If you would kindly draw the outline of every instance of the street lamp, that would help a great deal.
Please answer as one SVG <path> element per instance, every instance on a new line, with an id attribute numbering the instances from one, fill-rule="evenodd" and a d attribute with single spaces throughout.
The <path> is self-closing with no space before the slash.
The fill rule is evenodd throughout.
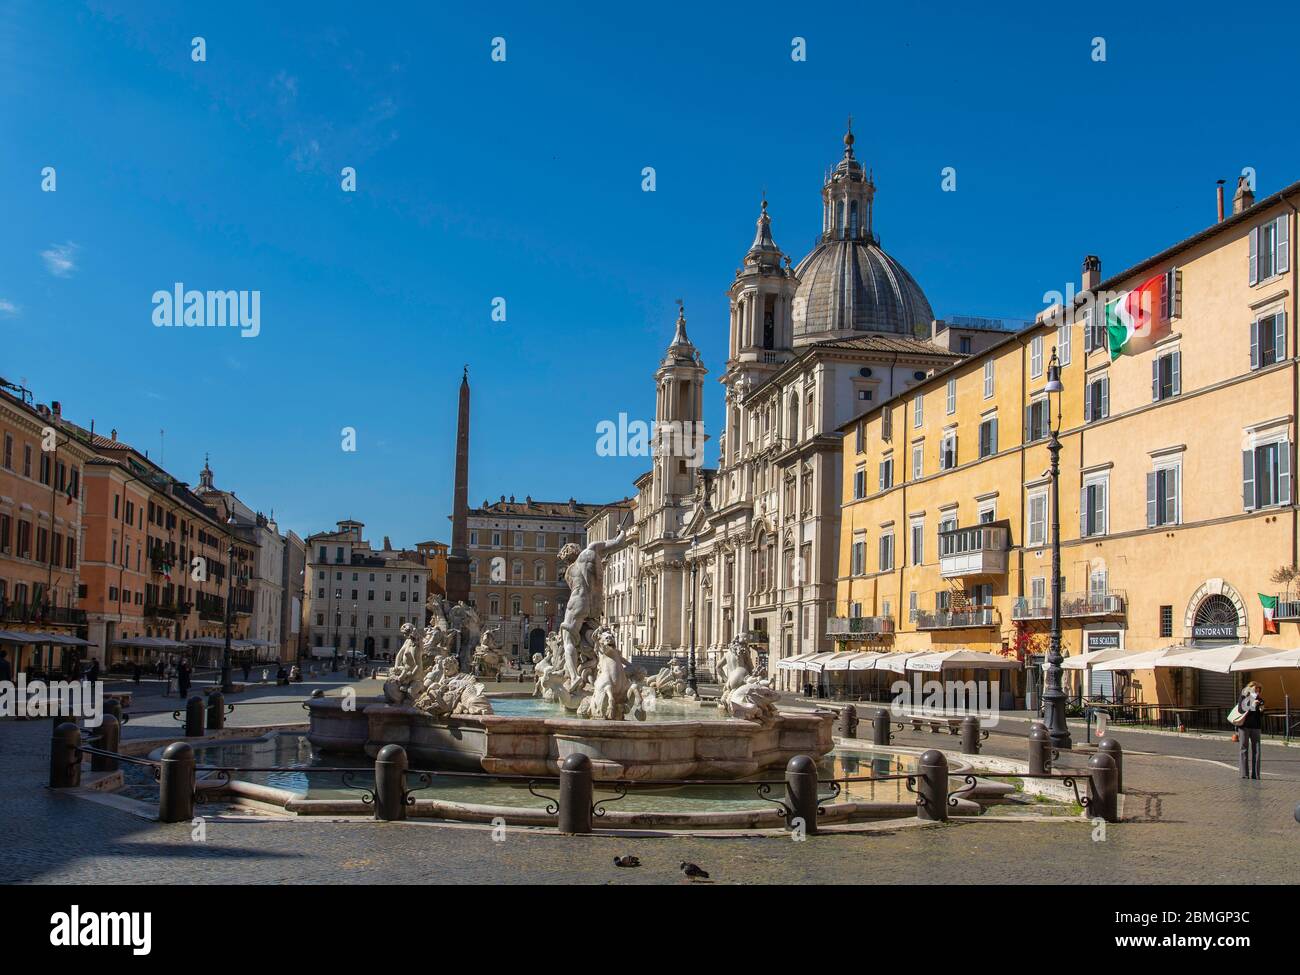
<path id="1" fill-rule="evenodd" d="M 227 589 L 224 619 L 224 644 L 221 671 L 221 689 L 223 694 L 233 693 L 234 689 L 231 672 L 231 658 L 232 624 L 236 545 L 234 529 L 237 523 L 232 513 L 225 522 L 230 532 L 230 541 L 228 559 Z"/>
<path id="2" fill-rule="evenodd" d="M 1048 380 L 1044 388 L 1048 398 L 1050 436 L 1048 446 L 1051 462 L 1050 470 L 1051 488 L 1051 544 L 1052 556 L 1051 571 L 1052 613 L 1046 673 L 1046 684 L 1043 696 L 1045 721 L 1053 746 L 1058 749 L 1071 749 L 1071 739 L 1065 716 L 1065 694 L 1062 687 L 1062 669 L 1060 603 L 1061 598 L 1060 567 L 1061 554 L 1060 539 L 1059 506 L 1061 399 L 1064 388 L 1060 380 L 1060 364 L 1054 346 L 1047 372 Z M 1051 418 L 1053 402 L 1055 406 L 1055 419 Z"/>

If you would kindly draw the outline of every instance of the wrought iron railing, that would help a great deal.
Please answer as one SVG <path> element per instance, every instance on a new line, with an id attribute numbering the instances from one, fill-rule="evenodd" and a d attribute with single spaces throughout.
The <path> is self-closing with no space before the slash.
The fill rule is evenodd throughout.
<path id="1" fill-rule="evenodd" d="M 833 617 L 828 619 L 827 633 L 832 636 L 851 635 L 889 635 L 895 633 L 895 623 L 891 617 L 877 616 L 866 617 L 858 616 L 849 617 Z"/>
<path id="2" fill-rule="evenodd" d="M 1127 611 L 1127 594 L 1118 590 L 1109 590 L 1105 592 L 1070 592 L 1061 594 L 1061 617 L 1068 618 L 1123 616 Z M 1011 615 L 1013 620 L 1051 619 L 1052 611 L 1051 597 L 1022 597 L 1015 600 Z"/>
<path id="3" fill-rule="evenodd" d="M 929 612 L 918 610 L 915 617 L 915 626 L 919 630 L 966 628 L 985 628 L 1001 626 L 1001 616 L 997 609 L 990 607 L 977 607 L 965 610 Z"/>

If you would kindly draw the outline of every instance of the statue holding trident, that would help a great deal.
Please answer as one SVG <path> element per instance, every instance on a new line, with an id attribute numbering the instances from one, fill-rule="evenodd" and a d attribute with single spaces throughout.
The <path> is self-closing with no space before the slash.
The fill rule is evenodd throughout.
<path id="1" fill-rule="evenodd" d="M 625 537 L 626 529 L 621 527 L 616 537 L 605 541 L 592 542 L 581 550 L 576 543 L 568 543 L 559 554 L 561 562 L 571 562 L 564 573 L 570 592 L 561 629 L 563 640 L 565 675 L 571 689 L 576 692 L 579 679 L 581 650 L 584 645 L 595 647 L 589 632 L 597 626 L 603 612 L 603 579 L 601 556 L 606 549 L 619 545 Z"/>

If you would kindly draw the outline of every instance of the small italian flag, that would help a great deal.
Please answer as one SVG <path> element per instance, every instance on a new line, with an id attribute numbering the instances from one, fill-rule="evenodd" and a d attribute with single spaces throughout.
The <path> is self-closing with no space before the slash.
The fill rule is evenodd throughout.
<path id="1" fill-rule="evenodd" d="M 1268 634 L 1277 634 L 1279 631 L 1275 616 L 1278 600 L 1277 596 L 1267 596 L 1263 594 L 1257 594 L 1263 609 L 1263 633 Z"/>
<path id="2" fill-rule="evenodd" d="M 1162 298 L 1164 275 L 1156 275 L 1136 288 L 1106 303 L 1104 320 L 1106 329 L 1111 360 L 1115 359 L 1122 353 L 1131 354 L 1141 349 L 1134 347 L 1155 337 L 1157 328 L 1163 324 L 1163 303 Z"/>

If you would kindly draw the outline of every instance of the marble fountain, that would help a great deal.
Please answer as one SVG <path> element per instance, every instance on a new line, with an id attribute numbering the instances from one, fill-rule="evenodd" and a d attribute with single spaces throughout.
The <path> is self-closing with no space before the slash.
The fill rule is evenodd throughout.
<path id="1" fill-rule="evenodd" d="M 562 553 L 570 594 L 562 627 L 547 640 L 547 653 L 535 655 L 534 703 L 526 707 L 486 695 L 480 675 L 495 677 L 503 658 L 489 630 L 481 633 L 472 607 L 438 608 L 421 637 L 411 624 L 403 628 L 404 639 L 380 698 L 322 698 L 310 700 L 308 741 L 322 753 L 373 757 L 387 743 L 405 747 L 412 768 L 553 777 L 569 754 L 581 753 L 592 759 L 596 780 L 740 779 L 783 766 L 794 755 L 826 756 L 833 748 L 830 712 L 778 710 L 770 679 L 755 671 L 748 634 L 740 633 L 728 648 L 717 675 L 722 688 L 715 706 L 695 700 L 687 685 L 685 666 L 675 660 L 652 676 L 632 666 L 619 650 L 613 632 L 594 615 L 603 602 L 600 589 L 602 551 L 622 540 L 622 533 L 607 542 L 594 542 L 581 549 L 571 543 Z M 477 673 L 462 672 L 456 652 L 471 653 Z"/>

